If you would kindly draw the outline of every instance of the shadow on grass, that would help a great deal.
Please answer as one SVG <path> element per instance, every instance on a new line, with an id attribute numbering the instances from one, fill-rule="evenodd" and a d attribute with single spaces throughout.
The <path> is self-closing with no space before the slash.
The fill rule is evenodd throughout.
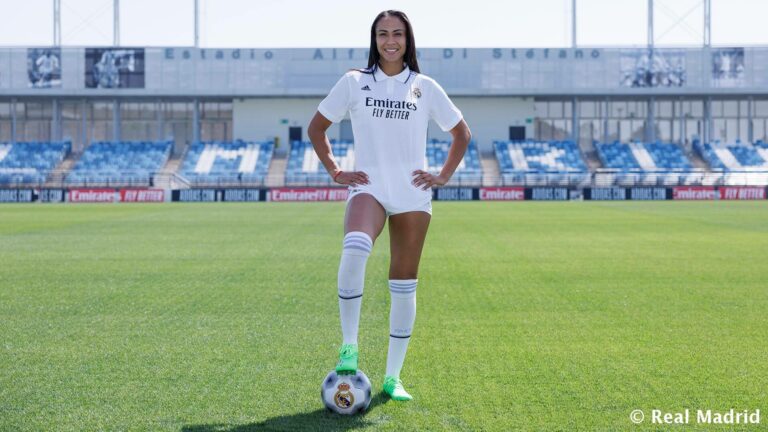
<path id="1" fill-rule="evenodd" d="M 390 400 L 381 393 L 374 395 L 365 415 L 346 416 L 333 413 L 326 409 L 321 409 L 311 412 L 273 417 L 257 423 L 236 425 L 228 424 L 212 424 L 190 425 L 182 427 L 181 432 L 238 432 L 261 431 L 295 431 L 310 430 L 333 431 L 347 431 L 370 426 L 376 423 L 365 420 L 369 413 L 379 405 Z"/>

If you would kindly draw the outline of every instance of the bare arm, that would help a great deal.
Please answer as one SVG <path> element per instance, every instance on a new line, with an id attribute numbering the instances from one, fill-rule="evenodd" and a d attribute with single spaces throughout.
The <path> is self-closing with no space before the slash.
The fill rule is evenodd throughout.
<path id="1" fill-rule="evenodd" d="M 415 176 L 412 184 L 425 190 L 435 186 L 440 186 L 446 184 L 451 178 L 464 156 L 471 138 L 471 132 L 466 122 L 462 119 L 459 123 L 450 130 L 452 137 L 452 142 L 449 150 L 447 159 L 439 175 L 436 176 L 422 170 L 417 170 L 412 173 Z"/>
<path id="2" fill-rule="evenodd" d="M 333 157 L 331 145 L 326 133 L 327 129 L 331 126 L 332 122 L 317 111 L 309 124 L 307 131 L 309 138 L 318 157 L 328 173 L 333 177 L 336 183 L 343 184 L 368 184 L 368 175 L 363 172 L 341 172 L 340 168 Z"/>

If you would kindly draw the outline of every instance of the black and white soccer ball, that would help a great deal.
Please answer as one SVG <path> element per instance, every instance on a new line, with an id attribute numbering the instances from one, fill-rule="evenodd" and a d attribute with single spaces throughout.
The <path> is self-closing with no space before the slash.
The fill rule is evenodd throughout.
<path id="1" fill-rule="evenodd" d="M 336 371 L 332 371 L 324 378 L 321 388 L 321 398 L 328 409 L 339 414 L 346 415 L 351 415 L 364 412 L 368 407 L 371 401 L 371 385 L 367 376 L 359 369 L 355 375 L 338 375 Z"/>

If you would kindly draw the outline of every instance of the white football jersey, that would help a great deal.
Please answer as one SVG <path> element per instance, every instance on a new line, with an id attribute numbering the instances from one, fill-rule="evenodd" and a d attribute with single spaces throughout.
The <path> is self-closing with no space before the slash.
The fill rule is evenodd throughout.
<path id="1" fill-rule="evenodd" d="M 401 73 L 390 77 L 375 66 L 373 73 L 349 71 L 338 81 L 329 94 L 319 105 L 318 111 L 329 120 L 335 123 L 340 122 L 349 111 L 353 130 L 355 154 L 355 170 L 367 173 L 371 184 L 358 187 L 370 192 L 383 203 L 397 209 L 414 208 L 431 201 L 432 190 L 423 191 L 412 184 L 414 170 L 427 168 L 425 159 L 428 121 L 433 118 L 443 131 L 449 131 L 461 121 L 462 115 L 439 84 L 425 75 L 413 72 L 406 66 Z"/>

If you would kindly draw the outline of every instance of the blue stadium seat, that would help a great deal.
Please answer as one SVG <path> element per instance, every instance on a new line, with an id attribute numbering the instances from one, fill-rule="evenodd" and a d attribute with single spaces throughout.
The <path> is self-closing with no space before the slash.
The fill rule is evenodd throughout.
<path id="1" fill-rule="evenodd" d="M 733 171 L 736 172 L 748 171 L 757 172 L 764 172 L 768 171 L 768 145 L 760 140 L 754 144 L 737 142 L 732 144 L 726 144 L 719 141 L 715 141 L 711 143 L 702 143 L 697 140 L 694 143 L 694 147 L 701 155 L 704 160 L 709 164 L 712 169 L 727 172 Z"/>
<path id="2" fill-rule="evenodd" d="M 21 142 L 13 144 L 0 144 L 0 184 L 9 185 L 39 185 L 43 184 L 53 168 L 63 160 L 71 152 L 71 142 L 56 143 L 46 142 Z"/>
<path id="3" fill-rule="evenodd" d="M 504 184 L 547 185 L 573 185 L 581 183 L 587 180 L 589 176 L 588 169 L 581 155 L 578 145 L 572 141 L 494 141 L 494 148 Z"/>
<path id="4" fill-rule="evenodd" d="M 482 170 L 480 161 L 479 152 L 477 145 L 474 141 L 470 141 L 465 155 L 450 180 L 449 185 L 457 185 L 480 186 L 482 182 Z M 449 141 L 429 140 L 427 144 L 426 152 L 427 170 L 434 174 L 439 174 L 447 160 L 451 143 Z"/>
<path id="5" fill-rule="evenodd" d="M 331 185 L 333 182 L 318 159 L 310 142 L 294 141 L 291 146 L 286 168 L 285 177 L 287 185 Z M 479 153 L 476 143 L 470 142 L 466 155 L 455 172 L 449 184 L 480 185 L 482 178 Z M 427 170 L 435 174 L 439 172 L 447 159 L 450 142 L 446 141 L 431 140 L 426 143 L 426 154 Z M 332 151 L 341 169 L 348 171 L 354 169 L 354 146 L 352 142 L 341 142 L 331 141 Z"/>
<path id="6" fill-rule="evenodd" d="M 292 142 L 285 173 L 285 179 L 286 185 L 298 186 L 301 185 L 311 185 L 315 186 L 328 185 L 334 183 L 320 162 L 310 142 L 298 141 Z M 339 142 L 331 139 L 331 145 L 333 154 L 341 169 L 345 171 L 352 171 L 354 168 L 354 147 L 352 142 L 345 141 Z"/>
<path id="7" fill-rule="evenodd" d="M 599 143 L 595 146 L 600 160 L 604 167 L 616 169 L 623 171 L 640 171 L 641 169 L 638 163 L 628 145 L 622 143 L 617 142 L 613 143 Z"/>
<path id="8" fill-rule="evenodd" d="M 651 143 L 641 143 L 637 142 L 629 143 L 613 142 L 615 143 L 599 143 L 595 145 L 598 155 L 604 167 L 617 170 L 621 172 L 655 172 L 688 171 L 694 168 L 680 147 L 676 144 L 659 142 Z"/>
<path id="9" fill-rule="evenodd" d="M 188 148 L 179 172 L 183 176 L 193 185 L 217 185 L 221 186 L 234 185 L 264 185 L 274 150 L 274 145 L 273 141 L 263 142 L 247 142 L 238 140 L 233 142 L 195 142 Z"/>
<path id="10" fill-rule="evenodd" d="M 151 185 L 151 179 L 163 166 L 170 156 L 172 142 L 124 142 L 96 142 L 87 147 L 80 158 L 66 178 L 65 183 L 72 185 L 126 185 L 147 186 Z"/>
<path id="11" fill-rule="evenodd" d="M 690 161 L 685 155 L 681 147 L 677 145 L 669 143 L 658 143 L 648 143 L 644 144 L 645 149 L 650 155 L 658 168 L 665 171 L 687 171 L 694 168 Z"/>

